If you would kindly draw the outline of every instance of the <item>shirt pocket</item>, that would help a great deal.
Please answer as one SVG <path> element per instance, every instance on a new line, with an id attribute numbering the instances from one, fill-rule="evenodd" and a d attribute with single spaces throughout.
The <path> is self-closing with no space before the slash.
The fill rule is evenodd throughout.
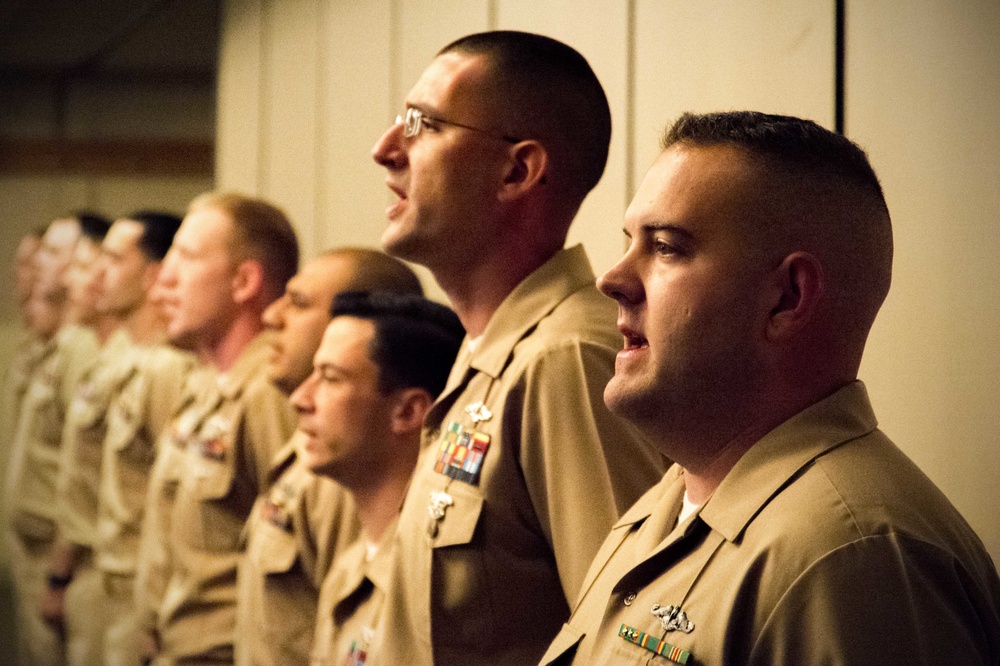
<path id="1" fill-rule="evenodd" d="M 467 544 L 472 541 L 483 507 L 483 497 L 477 489 L 460 482 L 454 482 L 447 486 L 445 493 L 451 497 L 452 505 L 445 507 L 445 517 L 437 524 L 437 535 L 433 540 L 433 548 L 437 549 Z M 437 491 L 428 491 L 428 499 L 432 493 Z M 428 521 L 432 520 L 428 514 Z"/>
<path id="2" fill-rule="evenodd" d="M 252 546 L 258 566 L 265 575 L 275 575 L 289 573 L 296 564 L 298 557 L 298 548 L 294 535 L 270 523 L 265 519 L 261 517 L 255 527 L 252 539 L 255 543 Z"/>
<path id="3" fill-rule="evenodd" d="M 132 466 L 138 466 L 147 470 L 152 466 L 155 456 L 155 449 L 150 440 L 142 431 L 143 423 L 141 408 L 129 397 L 123 396 L 120 400 L 113 402 L 108 410 L 107 423 L 106 445 L 116 457 Z"/>
<path id="4" fill-rule="evenodd" d="M 35 382 L 31 386 L 25 400 L 30 400 L 31 407 L 36 417 L 34 423 L 34 436 L 39 443 L 51 448 L 58 448 L 61 444 L 63 417 L 54 385 L 47 382 Z"/>

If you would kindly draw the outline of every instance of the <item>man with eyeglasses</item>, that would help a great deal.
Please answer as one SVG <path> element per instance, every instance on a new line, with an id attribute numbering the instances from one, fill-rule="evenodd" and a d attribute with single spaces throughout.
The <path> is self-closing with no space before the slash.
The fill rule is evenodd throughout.
<path id="1" fill-rule="evenodd" d="M 394 575 L 367 663 L 504 664 L 536 663 L 568 614 L 591 558 L 618 515 L 659 478 L 667 463 L 629 426 L 609 413 L 601 400 L 622 340 L 615 329 L 615 308 L 598 294 L 593 273 L 582 247 L 562 248 L 581 202 L 604 173 L 612 124 L 605 94 L 586 60 L 569 46 L 543 36 L 514 32 L 491 32 L 464 37 L 442 50 L 407 96 L 405 114 L 376 142 L 372 156 L 388 170 L 387 185 L 398 198 L 389 206 L 382 244 L 389 253 L 429 267 L 468 332 L 444 392 L 425 421 L 423 451 L 399 519 Z"/>

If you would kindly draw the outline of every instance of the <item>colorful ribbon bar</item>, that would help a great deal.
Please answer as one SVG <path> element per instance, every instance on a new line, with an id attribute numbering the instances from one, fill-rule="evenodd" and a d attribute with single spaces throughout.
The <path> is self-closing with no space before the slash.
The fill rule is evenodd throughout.
<path id="1" fill-rule="evenodd" d="M 677 663 L 686 664 L 691 654 L 688 650 L 683 650 L 655 637 L 622 623 L 618 635 L 624 639 L 632 643 Z"/>

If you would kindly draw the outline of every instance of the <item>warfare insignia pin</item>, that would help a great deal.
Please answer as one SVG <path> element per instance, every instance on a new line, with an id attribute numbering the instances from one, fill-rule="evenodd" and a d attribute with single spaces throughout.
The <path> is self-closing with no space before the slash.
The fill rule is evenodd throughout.
<path id="1" fill-rule="evenodd" d="M 492 412 L 486 407 L 482 401 L 477 401 L 465 407 L 464 411 L 468 414 L 474 425 L 476 425 L 492 418 Z"/>
<path id="2" fill-rule="evenodd" d="M 691 633 L 696 625 L 689 621 L 685 612 L 678 606 L 669 605 L 662 607 L 658 604 L 654 604 L 651 609 L 651 613 L 658 618 L 662 626 L 665 631 L 671 631 L 678 630 L 685 633 Z"/>

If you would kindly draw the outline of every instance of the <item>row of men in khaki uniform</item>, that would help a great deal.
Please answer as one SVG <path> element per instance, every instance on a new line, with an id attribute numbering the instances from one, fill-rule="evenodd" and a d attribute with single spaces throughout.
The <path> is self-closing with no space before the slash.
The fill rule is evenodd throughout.
<path id="1" fill-rule="evenodd" d="M 273 206 L 233 195 L 208 195 L 192 204 L 155 283 L 168 340 L 196 357 L 147 466 L 148 487 L 135 566 L 103 591 L 134 590 L 133 651 L 158 663 L 501 664 L 560 663 L 928 663 L 943 653 L 966 663 L 997 663 L 1000 653 L 1000 578 L 978 538 L 942 495 L 878 429 L 856 372 L 869 328 L 888 290 L 892 251 L 889 217 L 877 178 L 858 146 L 805 120 L 748 112 L 684 116 L 673 126 L 626 215 L 626 256 L 597 283 L 581 247 L 563 249 L 571 221 L 604 170 L 612 125 L 605 93 L 582 55 L 554 40 L 524 33 L 494 32 L 464 37 L 442 50 L 406 97 L 405 110 L 372 149 L 393 195 L 381 244 L 390 254 L 428 267 L 452 304 L 466 336 L 446 312 L 396 283 L 335 284 L 316 302 L 303 296 L 311 269 L 329 278 L 337 269 L 310 263 L 292 279 L 297 258 L 290 226 Z M 59 544 L 73 531 L 61 527 L 48 551 L 46 617 L 61 585 L 76 586 L 91 562 Z M 334 292 L 358 289 L 410 292 L 408 296 L 342 294 L 327 313 Z M 74 658 L 70 595 L 66 590 L 66 654 Z M 396 335 L 387 321 L 420 320 Z M 320 303 L 307 327 L 307 302 Z M 138 423 L 139 403 L 122 420 Z M 60 460 L 74 457 L 64 437 Z M 103 450 L 112 438 L 111 408 Z"/>

